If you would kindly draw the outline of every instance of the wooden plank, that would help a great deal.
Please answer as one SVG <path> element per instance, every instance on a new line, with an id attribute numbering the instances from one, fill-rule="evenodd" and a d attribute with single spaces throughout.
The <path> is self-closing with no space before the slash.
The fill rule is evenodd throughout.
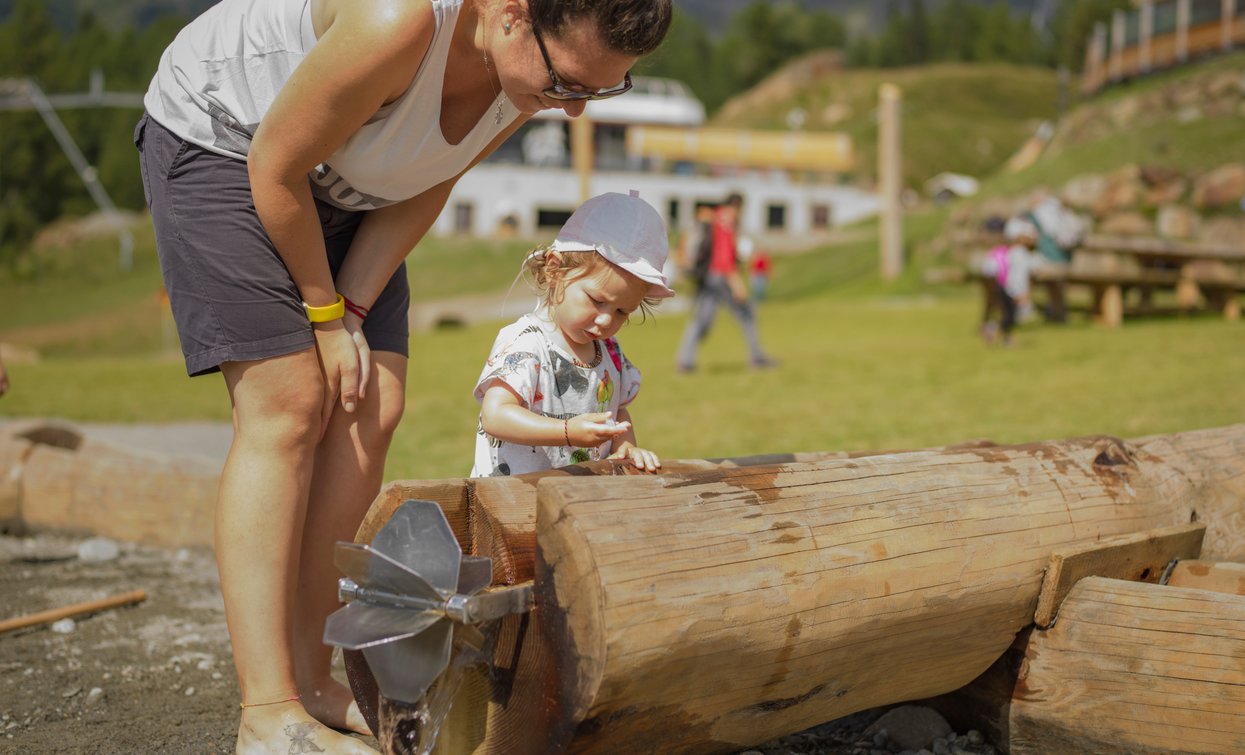
<path id="1" fill-rule="evenodd" d="M 1120 754 L 1173 752 L 1245 753 L 1245 598 L 1207 591 L 1090 577 L 1079 582 L 1065 600 L 1058 623 L 1049 630 L 1033 632 L 1010 704 L 1010 741 L 1001 743 L 1011 754 L 1066 753 Z"/>
<path id="2" fill-rule="evenodd" d="M 1101 576 L 1157 583 L 1166 568 L 1174 559 L 1196 557 L 1189 555 L 1199 553 L 1205 530 L 1205 524 L 1193 523 L 1106 538 L 1091 543 L 1077 544 L 1053 553 L 1046 571 L 1034 622 L 1043 629 L 1051 624 L 1061 602 L 1076 581 L 1089 576 Z"/>
<path id="3" fill-rule="evenodd" d="M 1119 236 L 1099 234 L 1090 234 L 1082 242 L 1078 248 L 1100 251 L 1129 253 L 1133 255 L 1164 259 L 1180 260 L 1187 259 L 1216 259 L 1245 262 L 1245 249 L 1235 245 L 1173 239 L 1161 237 L 1133 236 Z"/>
<path id="4" fill-rule="evenodd" d="M 1201 522 L 1105 538 L 1056 550 L 1051 556 L 1043 581 L 1034 617 L 1035 624 L 1043 629 L 1052 625 L 1062 603 L 1076 582 L 1091 575 L 1157 583 L 1172 559 L 1198 558 L 1206 528 Z"/>
<path id="5" fill-rule="evenodd" d="M 1176 564 L 1167 583 L 1170 586 L 1213 591 L 1245 596 L 1245 564 L 1240 563 L 1193 560 L 1182 560 Z"/>

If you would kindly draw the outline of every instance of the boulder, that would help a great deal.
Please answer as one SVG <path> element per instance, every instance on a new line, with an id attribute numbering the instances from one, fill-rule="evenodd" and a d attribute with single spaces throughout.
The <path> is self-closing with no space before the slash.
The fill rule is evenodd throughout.
<path id="1" fill-rule="evenodd" d="M 1187 206 L 1170 204 L 1161 206 L 1158 211 L 1156 224 L 1158 234 L 1165 237 L 1180 239 L 1193 239 L 1197 234 L 1201 217 Z"/>
<path id="2" fill-rule="evenodd" d="M 1194 182 L 1192 201 L 1195 207 L 1202 209 L 1219 209 L 1237 205 L 1245 195 L 1245 164 L 1235 163 L 1222 166 L 1200 176 Z"/>
<path id="3" fill-rule="evenodd" d="M 1060 197 L 1064 204 L 1079 210 L 1089 210 L 1096 205 L 1107 190 L 1109 185 L 1109 180 L 1106 176 L 1091 174 L 1077 177 L 1071 180 L 1065 185 L 1060 193 Z"/>
<path id="4" fill-rule="evenodd" d="M 1154 230 L 1153 224 L 1146 216 L 1134 211 L 1118 212 L 1107 216 L 1100 223 L 1097 229 L 1099 233 L 1110 235 L 1134 235 L 1139 236 L 1152 234 Z"/>

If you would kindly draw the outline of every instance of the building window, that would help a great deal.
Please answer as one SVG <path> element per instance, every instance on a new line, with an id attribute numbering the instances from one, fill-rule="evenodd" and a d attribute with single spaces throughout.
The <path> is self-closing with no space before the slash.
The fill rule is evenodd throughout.
<path id="1" fill-rule="evenodd" d="M 773 230 L 780 230 L 785 228 L 786 224 L 786 207 L 783 205 L 769 205 L 767 208 L 767 228 Z"/>
<path id="2" fill-rule="evenodd" d="M 465 202 L 455 203 L 454 210 L 454 231 L 457 233 L 471 233 L 474 229 L 474 206 L 470 203 Z"/>
<path id="3" fill-rule="evenodd" d="M 830 225 L 831 214 L 829 205 L 820 204 L 812 206 L 812 228 L 820 230 L 827 229 Z"/>
<path id="4" fill-rule="evenodd" d="M 538 208 L 537 213 L 537 226 L 540 228 L 560 228 L 570 217 L 573 211 L 567 210 L 542 208 Z"/>

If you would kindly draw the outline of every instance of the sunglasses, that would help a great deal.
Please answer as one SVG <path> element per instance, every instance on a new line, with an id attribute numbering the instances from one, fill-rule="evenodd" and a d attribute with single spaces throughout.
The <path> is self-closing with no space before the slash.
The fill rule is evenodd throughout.
<path id="1" fill-rule="evenodd" d="M 546 65 L 553 86 L 544 90 L 543 95 L 550 99 L 560 101 L 574 101 L 597 100 L 611 98 L 622 94 L 633 88 L 629 70 L 625 75 L 623 82 L 614 87 L 593 91 L 569 87 L 562 83 L 554 70 L 553 66 L 539 30 L 533 25 L 532 32 Z"/>

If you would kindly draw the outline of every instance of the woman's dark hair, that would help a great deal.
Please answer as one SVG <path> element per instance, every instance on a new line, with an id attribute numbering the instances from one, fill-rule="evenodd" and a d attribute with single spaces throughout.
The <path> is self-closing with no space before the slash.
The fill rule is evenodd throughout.
<path id="1" fill-rule="evenodd" d="M 595 23 L 604 44 L 614 52 L 640 57 L 654 51 L 666 36 L 672 20 L 672 0 L 528 0 L 528 9 L 531 25 L 543 33 L 558 36 L 569 22 L 587 19 Z"/>

